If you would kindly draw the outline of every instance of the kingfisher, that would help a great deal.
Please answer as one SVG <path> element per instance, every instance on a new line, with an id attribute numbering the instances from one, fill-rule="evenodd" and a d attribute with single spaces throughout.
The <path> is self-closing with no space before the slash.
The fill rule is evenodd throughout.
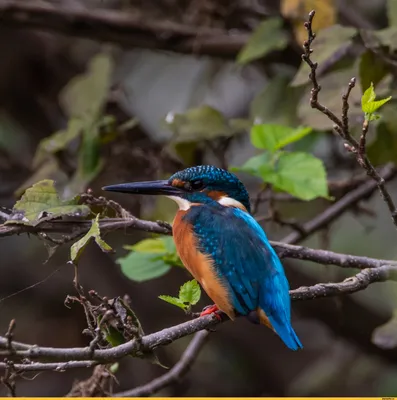
<path id="1" fill-rule="evenodd" d="M 126 183 L 107 186 L 102 190 L 117 192 L 148 195 L 164 195 L 175 201 L 179 207 L 173 223 L 173 236 L 178 254 L 185 267 L 200 284 L 215 304 L 205 309 L 201 315 L 222 311 L 233 321 L 237 315 L 246 316 L 251 321 L 265 325 L 274 331 L 289 349 L 296 350 L 303 347 L 291 324 L 291 303 L 289 293 L 289 284 L 280 260 L 275 251 L 270 244 L 264 231 L 251 214 L 249 194 L 242 182 L 232 172 L 209 165 L 202 165 L 185 169 L 176 173 L 166 180 Z"/>

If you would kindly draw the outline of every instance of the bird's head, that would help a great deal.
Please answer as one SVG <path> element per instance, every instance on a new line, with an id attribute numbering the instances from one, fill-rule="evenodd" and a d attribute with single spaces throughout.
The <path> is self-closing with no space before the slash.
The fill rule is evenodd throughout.
<path id="1" fill-rule="evenodd" d="M 241 208 L 250 212 L 250 208 L 249 195 L 243 183 L 233 174 L 225 170 L 209 165 L 188 168 L 178 172 L 173 175 L 167 180 L 128 183 L 106 186 L 102 190 L 126 193 L 154 195 L 165 195 L 176 201 L 182 210 L 187 210 L 192 203 L 207 203 L 214 200 L 226 206 L 232 206 Z"/>

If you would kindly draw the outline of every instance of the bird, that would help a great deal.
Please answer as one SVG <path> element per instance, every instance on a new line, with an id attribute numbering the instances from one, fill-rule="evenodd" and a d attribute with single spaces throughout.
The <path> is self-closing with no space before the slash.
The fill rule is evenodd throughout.
<path id="1" fill-rule="evenodd" d="M 200 284 L 209 297 L 215 304 L 204 309 L 201 315 L 223 312 L 232 320 L 241 314 L 253 322 L 265 325 L 276 333 L 290 350 L 297 350 L 303 347 L 291 324 L 291 303 L 289 293 L 289 284 L 280 260 L 270 243 L 265 232 L 251 214 L 251 210 L 249 194 L 243 183 L 232 172 L 210 165 L 199 165 L 179 171 L 166 180 L 126 183 L 105 186 L 102 190 L 116 192 L 146 195 L 164 195 L 175 201 L 179 207 L 173 222 L 172 232 L 177 252 L 183 264 L 190 273 Z"/>

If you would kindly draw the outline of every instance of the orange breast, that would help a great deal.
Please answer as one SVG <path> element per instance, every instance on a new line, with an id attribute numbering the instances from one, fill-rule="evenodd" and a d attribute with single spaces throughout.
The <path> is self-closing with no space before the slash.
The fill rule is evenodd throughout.
<path id="1" fill-rule="evenodd" d="M 214 302 L 218 308 L 228 315 L 230 319 L 234 318 L 235 314 L 226 285 L 216 274 L 214 270 L 213 261 L 209 256 L 203 254 L 198 250 L 197 241 L 195 237 L 191 226 L 183 221 L 183 217 L 188 211 L 182 211 L 178 211 L 173 224 L 173 235 L 177 251 L 182 261 L 185 266 L 193 276 L 201 285 L 208 295 Z"/>

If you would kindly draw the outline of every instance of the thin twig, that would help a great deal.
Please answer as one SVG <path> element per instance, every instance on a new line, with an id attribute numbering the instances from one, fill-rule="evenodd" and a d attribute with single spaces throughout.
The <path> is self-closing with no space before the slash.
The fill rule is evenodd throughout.
<path id="1" fill-rule="evenodd" d="M 170 371 L 146 384 L 129 390 L 113 394 L 114 397 L 148 397 L 158 392 L 162 389 L 175 383 L 188 373 L 193 364 L 196 360 L 206 341 L 210 333 L 208 330 L 204 330 L 195 334 L 195 335 L 184 352 L 179 360 Z"/>
<path id="2" fill-rule="evenodd" d="M 354 77 L 350 82 L 346 93 L 342 97 L 342 119 L 340 119 L 331 111 L 319 102 L 318 97 L 321 87 L 317 81 L 316 72 L 318 64 L 312 61 L 311 56 L 313 52 L 311 46 L 315 38 L 315 35 L 312 29 L 312 22 L 315 14 L 314 10 L 309 13 L 308 19 L 304 24 L 307 31 L 307 39 L 303 45 L 304 52 L 301 59 L 308 64 L 310 71 L 309 78 L 312 84 L 310 103 L 311 107 L 318 110 L 329 118 L 335 124 L 334 129 L 341 137 L 346 142 L 345 147 L 356 156 L 357 161 L 370 177 L 375 181 L 383 200 L 386 204 L 389 210 L 393 222 L 397 229 L 397 209 L 385 185 L 385 181 L 376 170 L 367 157 L 365 149 L 365 139 L 368 128 L 367 124 L 364 120 L 363 130 L 360 143 L 350 135 L 348 120 L 348 101 L 350 93 L 355 85 Z"/>

